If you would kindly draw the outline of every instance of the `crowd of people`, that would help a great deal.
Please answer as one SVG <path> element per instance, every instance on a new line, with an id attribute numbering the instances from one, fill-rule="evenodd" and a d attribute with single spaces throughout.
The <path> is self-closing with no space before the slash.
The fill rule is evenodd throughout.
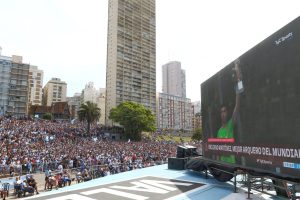
<path id="1" fill-rule="evenodd" d="M 70 169 L 77 168 L 81 172 L 92 167 L 98 166 L 97 169 L 98 176 L 105 176 L 135 169 L 147 167 L 167 162 L 167 158 L 176 156 L 176 148 L 178 144 L 173 142 L 159 141 L 152 139 L 145 139 L 139 142 L 125 141 L 115 141 L 104 137 L 101 133 L 101 127 L 95 125 L 91 127 L 91 136 L 84 136 L 85 130 L 84 124 L 78 122 L 74 123 L 63 121 L 58 121 L 38 120 L 5 118 L 1 116 L 0 121 L 0 145 L 1 149 L 0 156 L 0 173 L 10 173 L 11 175 L 25 173 L 32 173 L 38 171 L 46 172 L 50 170 L 54 171 L 57 170 L 62 174 L 64 169 Z"/>

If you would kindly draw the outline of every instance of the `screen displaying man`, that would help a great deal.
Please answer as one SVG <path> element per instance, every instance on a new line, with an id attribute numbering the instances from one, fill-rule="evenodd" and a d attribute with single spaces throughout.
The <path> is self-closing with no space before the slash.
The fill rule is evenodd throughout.
<path id="1" fill-rule="evenodd" d="M 237 83 L 235 87 L 236 98 L 234 110 L 231 118 L 230 119 L 228 108 L 226 105 L 222 105 L 220 109 L 221 126 L 218 131 L 217 134 L 217 138 L 236 138 L 236 136 L 234 136 L 234 127 L 237 123 L 238 114 L 240 105 L 240 95 L 244 90 L 242 80 L 242 76 L 240 68 L 240 62 L 238 58 L 234 63 L 234 68 L 236 75 L 236 79 Z M 220 160 L 228 163 L 232 163 L 232 164 L 236 163 L 234 155 L 231 155 L 227 156 L 220 156 Z"/>

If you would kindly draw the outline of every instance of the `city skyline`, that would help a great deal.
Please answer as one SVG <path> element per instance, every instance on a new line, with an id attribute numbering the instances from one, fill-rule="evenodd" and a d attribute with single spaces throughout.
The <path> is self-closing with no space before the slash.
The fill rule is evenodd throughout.
<path id="1" fill-rule="evenodd" d="M 236 1 L 230 0 L 225 2 L 221 1 L 211 1 L 207 2 L 194 0 L 185 1 L 181 0 L 156 0 L 157 51 L 156 68 L 157 92 L 162 92 L 161 73 L 162 64 L 172 61 L 180 61 L 186 73 L 186 83 L 187 97 L 194 101 L 200 100 L 200 84 L 236 58 L 285 25 L 294 19 L 299 15 L 298 10 L 300 2 L 296 1 Z M 89 0 L 85 1 L 78 0 L 72 1 L 47 0 L 43 1 L 33 0 L 24 1 L 12 0 L 1 0 L 0 15 L 0 24 L 3 29 L 0 33 L 0 45 L 3 49 L 1 54 L 7 56 L 18 55 L 23 56 L 24 62 L 35 66 L 44 71 L 44 86 L 52 77 L 57 77 L 67 82 L 68 86 L 68 96 L 81 91 L 88 82 L 93 81 L 97 88 L 105 87 L 107 21 L 108 1 Z"/>

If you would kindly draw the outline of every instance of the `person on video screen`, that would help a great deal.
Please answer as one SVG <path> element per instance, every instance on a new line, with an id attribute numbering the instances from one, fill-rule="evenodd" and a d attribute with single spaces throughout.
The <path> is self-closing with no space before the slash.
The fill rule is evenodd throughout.
<path id="1" fill-rule="evenodd" d="M 236 97 L 235 105 L 233 113 L 231 118 L 230 119 L 228 108 L 226 105 L 222 105 L 220 109 L 221 125 L 217 133 L 217 138 L 235 138 L 234 133 L 234 125 L 237 124 L 237 116 L 239 112 L 240 102 L 240 93 L 242 93 L 244 89 L 243 87 L 242 80 L 242 76 L 241 71 L 239 66 L 240 62 L 238 58 L 234 63 L 234 67 L 236 75 L 237 81 L 237 83 L 235 87 Z M 227 156 L 221 156 L 219 160 L 230 163 L 235 163 L 235 157 L 234 155 L 231 155 Z"/>

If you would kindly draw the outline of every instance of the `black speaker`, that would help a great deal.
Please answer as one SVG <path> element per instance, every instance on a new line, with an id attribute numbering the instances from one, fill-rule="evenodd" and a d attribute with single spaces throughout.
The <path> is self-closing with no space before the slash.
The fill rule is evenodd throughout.
<path id="1" fill-rule="evenodd" d="M 188 160 L 188 158 L 179 158 L 171 157 L 169 158 L 168 159 L 168 169 L 182 170 L 186 169 L 186 164 Z"/>
<path id="2" fill-rule="evenodd" d="M 188 145 L 184 146 L 179 145 L 178 147 L 177 145 L 177 158 L 182 158 L 194 156 L 198 156 L 198 153 L 196 151 L 197 148 L 193 146 Z"/>

